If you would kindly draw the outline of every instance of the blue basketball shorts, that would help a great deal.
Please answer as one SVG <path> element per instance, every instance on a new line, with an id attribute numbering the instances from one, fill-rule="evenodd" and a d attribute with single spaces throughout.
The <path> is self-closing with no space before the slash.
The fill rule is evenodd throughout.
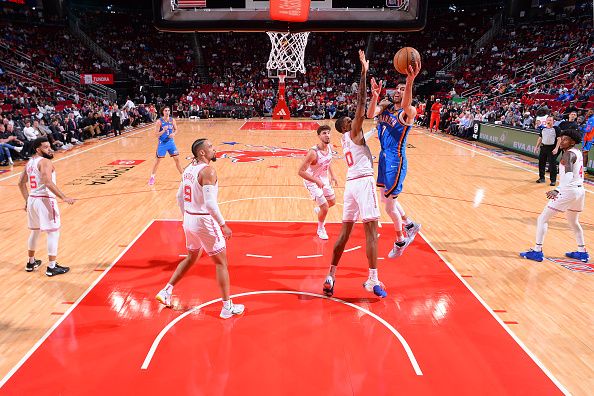
<path id="1" fill-rule="evenodd" d="M 157 158 L 164 158 L 168 152 L 170 156 L 175 156 L 179 155 L 179 153 L 175 144 L 173 140 L 169 139 L 168 141 L 164 143 L 160 142 L 159 143 L 157 147 L 156 154 Z"/>
<path id="2" fill-rule="evenodd" d="M 377 186 L 382 187 L 384 196 L 387 197 L 393 196 L 394 197 L 398 196 L 403 191 L 403 183 L 405 179 L 407 171 L 407 161 L 405 157 L 404 158 L 398 155 L 394 155 L 382 152 L 381 151 L 379 161 L 377 182 Z"/>

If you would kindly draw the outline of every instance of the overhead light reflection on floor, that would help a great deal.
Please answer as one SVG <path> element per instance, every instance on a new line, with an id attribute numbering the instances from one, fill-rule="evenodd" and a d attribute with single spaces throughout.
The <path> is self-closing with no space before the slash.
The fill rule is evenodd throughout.
<path id="1" fill-rule="evenodd" d="M 473 202 L 473 207 L 476 208 L 480 205 L 484 197 L 485 193 L 484 189 L 480 188 L 476 191 Z"/>

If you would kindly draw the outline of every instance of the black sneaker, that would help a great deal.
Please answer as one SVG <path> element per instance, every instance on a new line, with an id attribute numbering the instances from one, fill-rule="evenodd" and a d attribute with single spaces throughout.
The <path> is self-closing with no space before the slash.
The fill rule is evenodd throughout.
<path id="1" fill-rule="evenodd" d="M 58 266 L 57 262 L 54 268 L 47 267 L 46 271 L 46 275 L 51 277 L 52 276 L 63 274 L 67 273 L 68 272 L 70 268 L 68 267 L 63 267 L 59 265 Z"/>
<path id="2" fill-rule="evenodd" d="M 556 181 L 551 181 L 550 184 L 550 186 L 556 186 Z"/>
<path id="3" fill-rule="evenodd" d="M 40 260 L 35 260 L 34 263 L 30 263 L 28 262 L 27 261 L 25 270 L 28 272 L 31 272 L 38 268 L 41 265 L 42 261 Z"/>
<path id="4" fill-rule="evenodd" d="M 540 178 L 535 182 L 538 183 L 544 183 L 545 181 L 545 179 L 544 178 Z"/>
<path id="5" fill-rule="evenodd" d="M 324 295 L 328 297 L 332 297 L 333 296 L 335 281 L 333 278 L 331 282 L 330 283 L 330 279 L 327 277 L 323 285 L 323 291 Z"/>

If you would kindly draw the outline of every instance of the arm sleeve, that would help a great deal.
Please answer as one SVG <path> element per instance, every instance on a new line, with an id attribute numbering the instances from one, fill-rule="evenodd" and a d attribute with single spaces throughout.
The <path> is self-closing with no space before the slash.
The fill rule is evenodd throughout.
<path id="1" fill-rule="evenodd" d="M 219 209 L 217 201 L 217 192 L 215 186 L 211 185 L 204 185 L 203 190 L 204 198 L 206 207 L 210 215 L 214 218 L 217 223 L 221 226 L 225 223 L 225 221 Z"/>
<path id="2" fill-rule="evenodd" d="M 184 186 L 183 182 L 181 182 L 176 197 L 178 205 L 182 214 L 182 217 L 184 214 L 184 203 L 183 192 Z"/>

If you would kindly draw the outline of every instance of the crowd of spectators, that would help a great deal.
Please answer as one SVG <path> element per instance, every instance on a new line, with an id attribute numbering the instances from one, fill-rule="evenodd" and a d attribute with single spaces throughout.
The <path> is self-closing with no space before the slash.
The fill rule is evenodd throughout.
<path id="1" fill-rule="evenodd" d="M 168 104 L 176 117 L 227 117 L 244 118 L 269 116 L 277 102 L 278 81 L 268 76 L 266 65 L 271 43 L 264 33 L 200 33 L 176 34 L 159 32 L 153 28 L 149 15 L 131 12 L 78 11 L 79 25 L 92 39 L 118 62 L 120 70 L 113 70 L 77 39 L 64 24 L 34 24 L 2 20 L 0 26 L 0 97 L 4 128 L 0 164 L 31 153 L 26 143 L 35 135 L 48 135 L 55 149 L 67 149 L 90 138 L 121 133 L 121 129 L 154 120 L 157 109 Z M 465 62 L 447 83 L 449 91 L 436 93 L 444 100 L 440 129 L 466 137 L 473 121 L 490 122 L 524 128 L 537 128 L 546 114 L 559 119 L 575 110 L 577 123 L 583 122 L 589 109 L 594 108 L 594 66 L 594 50 L 591 19 L 570 17 L 563 20 L 506 26 L 498 37 Z M 353 115 L 358 84 L 357 48 L 367 48 L 371 63 L 370 75 L 385 81 L 388 87 L 395 86 L 399 77 L 392 68 L 392 56 L 396 49 L 406 45 L 418 48 L 422 54 L 423 69 L 416 82 L 418 86 L 434 78 L 436 71 L 467 53 L 470 46 L 488 30 L 497 10 L 493 8 L 477 8 L 463 13 L 441 12 L 430 14 L 426 30 L 412 34 L 356 33 L 311 33 L 305 55 L 306 73 L 286 80 L 286 99 L 292 116 L 319 119 Z M 137 91 L 134 100 L 139 106 L 118 105 L 63 80 L 61 71 L 123 73 L 147 89 Z M 462 98 L 462 92 L 474 87 L 470 98 Z M 22 148 L 14 150 L 5 145 Z"/>

